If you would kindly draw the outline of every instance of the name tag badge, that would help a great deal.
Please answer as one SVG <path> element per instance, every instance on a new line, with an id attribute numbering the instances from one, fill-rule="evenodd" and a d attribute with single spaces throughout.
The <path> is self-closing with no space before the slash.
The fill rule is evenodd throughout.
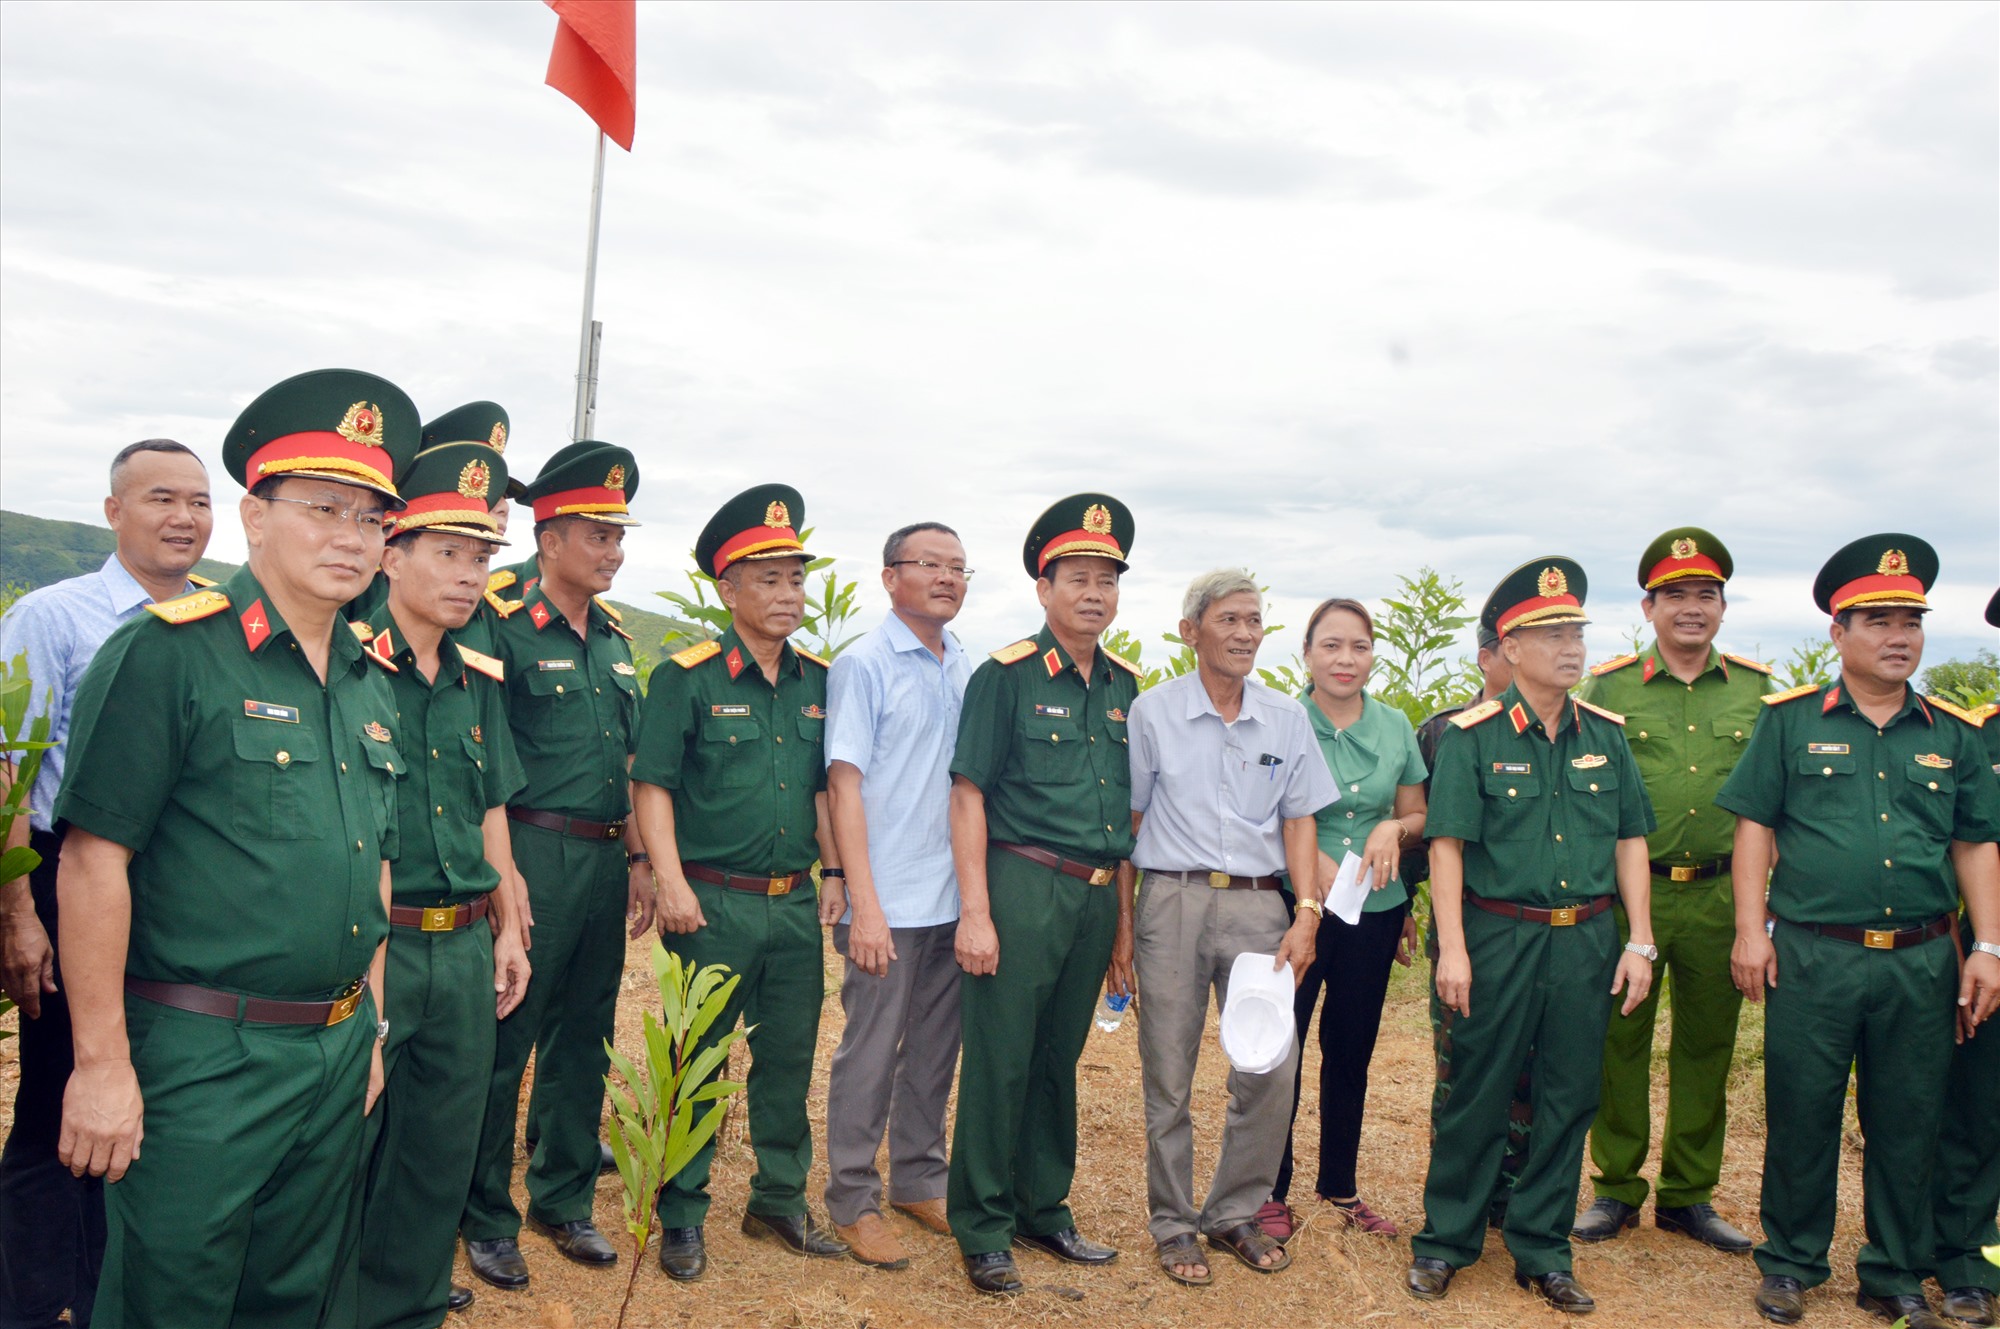
<path id="1" fill-rule="evenodd" d="M 537 660 L 538 669 L 542 671 L 564 671 L 575 670 L 576 664 L 573 659 L 560 659 L 556 660 Z"/>
<path id="2" fill-rule="evenodd" d="M 1916 764 L 1931 769 L 1950 769 L 1953 765 L 1953 759 L 1937 754 L 1919 754 L 1914 757 Z"/>
<path id="3" fill-rule="evenodd" d="M 611 667 L 614 673 L 626 676 L 636 676 L 637 671 L 634 665 L 621 661 L 613 662 Z"/>
<path id="4" fill-rule="evenodd" d="M 826 709 L 817 704 L 810 704 L 801 707 L 800 712 L 803 718 L 818 719 L 826 719 Z"/>
<path id="5" fill-rule="evenodd" d="M 1037 704 L 1034 709 L 1037 716 L 1042 717 L 1070 718 L 1072 710 L 1066 706 L 1060 706 Z"/>
<path id="6" fill-rule="evenodd" d="M 295 724 L 300 723 L 300 714 L 297 708 L 280 704 L 246 699 L 244 703 L 245 716 Z"/>
<path id="7" fill-rule="evenodd" d="M 1586 754 L 1572 760 L 1571 765 L 1578 769 L 1594 769 L 1608 765 L 1608 756 L 1601 754 Z"/>
<path id="8" fill-rule="evenodd" d="M 711 716 L 728 717 L 737 716 L 746 717 L 751 715 L 751 706 L 742 704 L 717 704 L 711 706 Z"/>
<path id="9" fill-rule="evenodd" d="M 1814 742 L 1808 744 L 1808 755 L 1850 755 L 1850 745 L 1846 743 L 1832 743 Z"/>
<path id="10" fill-rule="evenodd" d="M 1497 761 L 1492 763 L 1492 772 L 1509 775 L 1527 775 L 1532 773 L 1531 763 L 1523 762 L 1511 762 Z"/>

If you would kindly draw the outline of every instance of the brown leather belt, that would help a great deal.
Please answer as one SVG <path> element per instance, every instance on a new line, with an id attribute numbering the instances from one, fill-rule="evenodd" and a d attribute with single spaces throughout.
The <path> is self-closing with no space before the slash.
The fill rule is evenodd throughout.
<path id="1" fill-rule="evenodd" d="M 1615 897 L 1610 895 L 1598 896 L 1584 904 L 1575 907 L 1541 908 L 1485 899 L 1468 890 L 1464 892 L 1464 900 L 1484 912 L 1525 921 L 1557 927 L 1571 926 L 1595 917 L 1610 909 Z"/>
<path id="2" fill-rule="evenodd" d="M 1084 881 L 1092 885 L 1109 885 L 1115 880 L 1115 867 L 1097 866 L 1067 858 L 1038 846 L 997 841 L 989 841 L 991 847 L 1003 850 Z"/>
<path id="3" fill-rule="evenodd" d="M 1732 858 L 1729 854 L 1718 859 L 1703 863 L 1670 863 L 1662 861 L 1651 861 L 1649 865 L 1652 873 L 1676 883 L 1686 883 L 1722 875 L 1730 870 Z"/>
<path id="4" fill-rule="evenodd" d="M 1789 925 L 1829 938 L 1857 944 L 1872 949 L 1897 949 L 1924 943 L 1952 932 L 1955 917 L 1948 914 L 1939 917 L 1924 925 L 1892 930 L 1866 929 L 1858 926 L 1802 923 L 1779 919 Z"/>
<path id="5" fill-rule="evenodd" d="M 1187 884 L 1204 884 L 1213 889 L 1223 889 L 1265 891 L 1277 891 L 1286 889 L 1285 879 L 1275 876 L 1237 876 L 1215 871 L 1196 870 L 1184 871 L 1164 871 L 1146 870 L 1146 876 L 1176 878 Z"/>
<path id="6" fill-rule="evenodd" d="M 194 985 L 164 983 L 128 977 L 123 982 L 127 992 L 153 1002 L 186 1011 L 235 1020 L 258 1024 L 334 1026 L 350 1017 L 359 1006 L 364 982 L 359 978 L 335 998 L 326 1001 L 294 1002 L 245 997 Z"/>
<path id="7" fill-rule="evenodd" d="M 490 896 L 483 895 L 470 904 L 418 907 L 391 905 L 389 911 L 390 922 L 394 925 L 426 932 L 448 932 L 463 929 L 487 915 L 490 907 Z"/>
<path id="8" fill-rule="evenodd" d="M 809 873 L 799 872 L 774 876 L 751 876 L 719 870 L 700 864 L 683 862 L 681 866 L 684 875 L 692 879 L 742 892 L 771 896 L 782 896 L 790 893 Z"/>
<path id="9" fill-rule="evenodd" d="M 511 820 L 577 838 L 615 840 L 623 837 L 626 825 L 625 820 L 603 823 L 530 809 L 509 806 L 507 816 Z"/>

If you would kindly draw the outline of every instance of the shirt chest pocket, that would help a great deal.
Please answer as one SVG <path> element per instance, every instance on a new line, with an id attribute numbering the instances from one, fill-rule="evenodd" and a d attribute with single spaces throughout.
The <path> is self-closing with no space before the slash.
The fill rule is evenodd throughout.
<path id="1" fill-rule="evenodd" d="M 1608 766 L 1582 769 L 1572 767 L 1566 773 L 1572 816 L 1578 831 L 1595 835 L 1616 835 L 1618 827 L 1619 782 L 1616 772 Z"/>
<path id="2" fill-rule="evenodd" d="M 369 805 L 377 826 L 383 858 L 394 857 L 398 843 L 398 818 L 396 781 L 405 777 L 406 768 L 399 752 L 391 742 L 374 740 L 364 734 L 361 745 L 362 757 L 368 769 L 364 773 L 368 786 Z"/>
<path id="3" fill-rule="evenodd" d="M 1719 718 L 1712 723 L 1709 765 L 1705 772 L 1719 782 L 1733 771 L 1739 760 L 1754 726 L 1754 717 Z"/>
<path id="4" fill-rule="evenodd" d="M 627 674 L 615 665 L 611 678 L 613 682 L 618 723 L 613 727 L 613 736 L 622 748 L 629 748 L 633 722 L 639 700 L 639 695 L 636 674 Z"/>
<path id="5" fill-rule="evenodd" d="M 1481 776 L 1484 801 L 1482 834 L 1485 839 L 1495 841 L 1528 839 L 1540 835 L 1543 823 L 1540 802 L 1543 791 L 1543 777 L 1534 773 L 1514 773 L 1487 771 Z"/>
<path id="6" fill-rule="evenodd" d="M 756 717 L 750 715 L 710 716 L 703 720 L 701 734 L 703 763 L 717 773 L 720 787 L 732 789 L 754 788 L 771 776 L 772 747 L 762 725 Z"/>
<path id="7" fill-rule="evenodd" d="M 1857 777 L 1859 762 L 1850 754 L 1822 754 L 1809 752 L 1800 756 L 1795 763 L 1795 792 L 1801 813 L 1813 817 L 1852 815 L 1862 815 L 1862 783 Z"/>
<path id="8" fill-rule="evenodd" d="M 546 741 L 558 738 L 569 732 L 586 733 L 588 725 L 578 728 L 582 715 L 586 682 L 575 668 L 547 669 L 538 667 L 522 672 L 521 694 L 525 701 L 525 732 L 535 738 Z"/>
<path id="9" fill-rule="evenodd" d="M 1077 779 L 1085 761 L 1086 730 L 1080 718 L 1070 715 L 1035 714 L 1027 717 L 1020 732 L 1026 775 L 1037 784 L 1055 784 Z"/>
<path id="10" fill-rule="evenodd" d="M 1948 838 L 1953 828 L 1956 797 L 1956 777 L 1954 768 L 1935 768 L 1914 760 L 1905 766 L 1906 784 L 1904 803 L 1912 808 L 1921 825 L 1933 834 Z"/>
<path id="11" fill-rule="evenodd" d="M 483 816 L 486 806 L 485 779 L 488 757 L 484 744 L 475 740 L 468 734 L 460 734 L 460 742 L 463 759 L 455 762 L 457 779 L 454 785 L 464 800 L 462 812 L 475 818 Z"/>
<path id="12" fill-rule="evenodd" d="M 318 806 L 329 786 L 321 769 L 324 761 L 323 743 L 316 733 L 297 725 L 245 717 L 234 720 L 233 742 L 232 821 L 235 834 L 251 840 L 313 839 L 325 834 L 326 808 Z"/>

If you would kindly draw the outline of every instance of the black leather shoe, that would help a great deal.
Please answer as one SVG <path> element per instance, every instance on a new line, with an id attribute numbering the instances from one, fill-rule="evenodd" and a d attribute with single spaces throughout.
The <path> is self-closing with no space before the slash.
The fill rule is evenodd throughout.
<path id="1" fill-rule="evenodd" d="M 1114 1262 L 1118 1255 L 1118 1250 L 1096 1244 L 1082 1238 L 1075 1226 L 1055 1233 L 1045 1235 L 1017 1234 L 1014 1239 L 1016 1245 L 1039 1249 L 1063 1261 L 1086 1266 L 1101 1266 Z"/>
<path id="2" fill-rule="evenodd" d="M 1754 1244 L 1750 1238 L 1718 1215 L 1709 1203 L 1700 1203 L 1695 1205 L 1667 1208 L 1656 1208 L 1655 1222 L 1661 1230 L 1684 1234 L 1716 1250 L 1731 1254 L 1749 1253 Z"/>
<path id="3" fill-rule="evenodd" d="M 1799 1279 L 1782 1275 L 1764 1276 L 1754 1299 L 1755 1308 L 1762 1317 L 1775 1323 L 1789 1325 L 1798 1323 L 1803 1317 L 1803 1286 Z"/>
<path id="4" fill-rule="evenodd" d="M 746 1212 L 741 1229 L 746 1236 L 775 1238 L 797 1254 L 821 1258 L 834 1258 L 848 1255 L 851 1249 L 845 1242 L 817 1227 L 809 1213 L 784 1216 L 762 1215 Z"/>
<path id="5" fill-rule="evenodd" d="M 617 1261 L 617 1253 L 588 1219 L 552 1225 L 529 1214 L 526 1220 L 529 1227 L 550 1239 L 564 1256 L 577 1263 L 592 1266 L 609 1266 Z"/>
<path id="6" fill-rule="evenodd" d="M 1638 1208 L 1607 1197 L 1598 1197 L 1577 1220 L 1570 1233 L 1572 1240 L 1587 1243 L 1598 1243 L 1615 1238 L 1625 1229 L 1636 1228 L 1639 1222 Z"/>
<path id="7" fill-rule="evenodd" d="M 1856 1298 L 1857 1306 L 1891 1322 L 1904 1320 L 1908 1329 L 1956 1329 L 1950 1323 L 1931 1309 L 1925 1297 L 1919 1294 L 1907 1294 L 1876 1296 L 1858 1291 Z"/>
<path id="8" fill-rule="evenodd" d="M 1941 1309 L 1943 1314 L 1964 1324 L 1983 1327 L 1993 1326 L 2000 1317 L 2000 1306 L 1996 1306 L 1996 1296 L 1982 1287 L 1961 1287 L 1945 1291 Z"/>
<path id="9" fill-rule="evenodd" d="M 707 1264 L 703 1229 L 699 1226 L 683 1228 L 667 1228 L 663 1230 L 658 1259 L 661 1269 L 672 1279 L 682 1282 L 690 1282 L 701 1278 L 705 1272 Z"/>
<path id="10" fill-rule="evenodd" d="M 519 1250 L 516 1240 L 503 1238 L 483 1241 L 466 1240 L 465 1245 L 469 1267 L 473 1274 L 490 1285 L 505 1290 L 520 1290 L 529 1284 L 528 1268 Z"/>
<path id="11" fill-rule="evenodd" d="M 1011 1295 L 1020 1293 L 1024 1288 L 1010 1251 L 1000 1251 L 964 1257 L 964 1266 L 973 1287 L 980 1292 L 996 1295 Z"/>
<path id="12" fill-rule="evenodd" d="M 1406 1276 L 1406 1289 L 1415 1297 L 1426 1300 L 1442 1300 L 1446 1294 L 1455 1272 L 1454 1268 L 1443 1260 L 1420 1256 L 1413 1259 Z"/>
<path id="13" fill-rule="evenodd" d="M 446 1304 L 448 1312 L 457 1313 L 467 1310 L 475 1300 L 472 1290 L 466 1287 L 454 1284 L 450 1288 Z"/>
<path id="14" fill-rule="evenodd" d="M 1514 1278 L 1518 1286 L 1535 1291 L 1542 1299 L 1559 1311 L 1574 1314 L 1590 1314 L 1596 1309 L 1594 1301 L 1570 1273 L 1555 1271 L 1537 1275 L 1529 1275 L 1516 1268 Z"/>

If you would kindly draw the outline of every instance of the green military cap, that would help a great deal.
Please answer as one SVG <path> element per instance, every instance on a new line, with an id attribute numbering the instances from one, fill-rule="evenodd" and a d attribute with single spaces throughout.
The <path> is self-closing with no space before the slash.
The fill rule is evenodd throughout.
<path id="1" fill-rule="evenodd" d="M 1647 546 L 1639 561 L 1638 582 L 1642 589 L 1649 592 L 1668 582 L 1699 579 L 1726 582 L 1733 573 L 1733 561 L 1726 547 L 1716 536 L 1700 528 L 1678 527 L 1662 533 Z"/>
<path id="2" fill-rule="evenodd" d="M 1828 559 L 1816 577 L 1813 589 L 1814 602 L 1825 612 L 1835 615 L 1853 607 L 1884 605 L 1928 608 L 1926 593 L 1936 579 L 1939 565 L 1936 551 L 1925 541 L 1912 535 L 1892 532 L 1867 536 L 1847 544 Z"/>
<path id="3" fill-rule="evenodd" d="M 1124 571 L 1136 528 L 1130 510 L 1116 498 L 1100 493 L 1083 493 L 1064 498 L 1051 506 L 1033 523 L 1023 548 L 1023 562 L 1030 576 L 1040 578 L 1050 563 L 1064 556 L 1080 555 L 1106 557 Z"/>
<path id="4" fill-rule="evenodd" d="M 505 409 L 490 401 L 476 401 L 457 408 L 424 425 L 420 445 L 426 449 L 447 442 L 482 441 L 497 453 L 504 454 L 510 437 L 510 419 Z M 523 496 L 526 485 L 509 474 L 495 490 L 495 502 L 501 497 L 516 499 Z"/>
<path id="5" fill-rule="evenodd" d="M 231 476 L 248 488 L 272 476 L 296 476 L 328 480 L 370 489 L 400 504 L 395 478 L 419 450 L 419 415 L 409 396 L 385 379 L 357 371 L 330 368 L 298 375 L 266 390 L 245 408 L 230 428 L 224 442 L 224 463 Z"/>
<path id="6" fill-rule="evenodd" d="M 728 500 L 711 518 L 702 531 L 696 545 L 696 560 L 702 571 L 718 578 L 730 566 L 738 561 L 809 557 L 797 531 L 803 526 L 804 500 L 795 488 L 775 483 L 755 486 Z"/>
<path id="7" fill-rule="evenodd" d="M 627 449 L 594 440 L 580 440 L 559 450 L 524 489 L 523 496 L 531 502 L 536 523 L 572 515 L 620 526 L 637 526 L 626 505 L 639 484 L 639 471 L 632 453 Z"/>
<path id="8" fill-rule="evenodd" d="M 421 451 L 400 479 L 400 492 L 406 505 L 390 522 L 390 536 L 421 530 L 474 537 L 495 544 L 506 544 L 490 511 L 494 497 L 505 492 L 508 471 L 502 454 L 482 442 L 445 442 Z"/>
<path id="9" fill-rule="evenodd" d="M 1480 617 L 1481 629 L 1490 628 L 1497 639 L 1518 628 L 1589 622 L 1581 608 L 1587 591 L 1587 579 L 1580 565 L 1571 559 L 1550 555 L 1527 562 L 1505 576 L 1485 601 Z"/>

